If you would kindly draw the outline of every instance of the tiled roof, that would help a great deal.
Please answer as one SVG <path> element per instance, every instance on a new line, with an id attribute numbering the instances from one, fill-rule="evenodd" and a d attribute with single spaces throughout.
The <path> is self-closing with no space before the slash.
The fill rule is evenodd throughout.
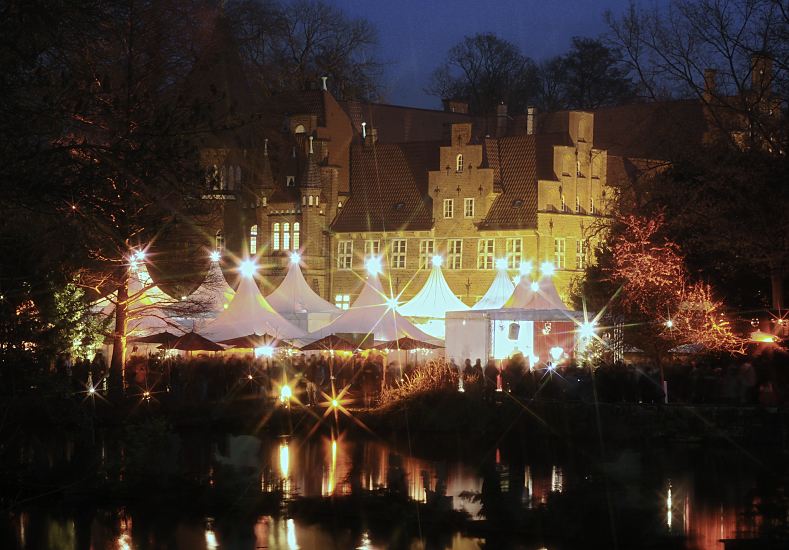
<path id="1" fill-rule="evenodd" d="M 535 135 L 522 135 L 485 141 L 486 147 L 497 148 L 496 154 L 489 150 L 488 158 L 492 168 L 500 171 L 503 192 L 495 199 L 485 219 L 481 222 L 480 227 L 484 229 L 516 229 L 535 228 L 537 223 L 537 166 Z M 498 166 L 493 166 L 493 159 L 497 159 Z"/>
<path id="2" fill-rule="evenodd" d="M 428 170 L 434 170 L 439 164 L 440 142 L 395 143 L 379 143 L 370 146 L 356 145 L 352 147 L 350 174 L 351 197 L 338 214 L 333 224 L 333 230 L 340 232 L 363 231 L 428 230 L 433 226 L 431 201 L 427 194 Z"/>

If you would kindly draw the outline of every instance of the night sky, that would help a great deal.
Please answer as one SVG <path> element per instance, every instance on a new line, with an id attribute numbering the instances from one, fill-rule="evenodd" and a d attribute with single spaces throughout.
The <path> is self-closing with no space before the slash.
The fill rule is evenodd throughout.
<path id="1" fill-rule="evenodd" d="M 490 31 L 516 44 L 523 53 L 538 61 L 566 51 L 573 36 L 595 37 L 607 30 L 602 16 L 606 8 L 619 15 L 628 7 L 628 0 L 334 0 L 334 4 L 350 16 L 367 18 L 378 29 L 379 35 L 378 57 L 389 63 L 385 70 L 383 82 L 384 100 L 389 103 L 439 109 L 440 101 L 424 92 L 432 71 L 444 58 L 448 50 L 465 36 Z"/>

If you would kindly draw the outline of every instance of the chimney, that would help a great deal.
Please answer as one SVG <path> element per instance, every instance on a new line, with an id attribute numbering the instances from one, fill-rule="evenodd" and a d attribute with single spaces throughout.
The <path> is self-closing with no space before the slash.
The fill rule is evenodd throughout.
<path id="1" fill-rule="evenodd" d="M 770 92 L 773 79 L 772 60 L 770 56 L 764 52 L 758 52 L 751 55 L 752 86 L 752 90 L 758 94 L 764 95 Z"/>
<path id="2" fill-rule="evenodd" d="M 442 101 L 445 112 L 449 112 L 461 114 L 469 114 L 469 105 L 467 101 L 460 99 L 443 99 Z"/>
<path id="3" fill-rule="evenodd" d="M 496 111 L 496 137 L 501 137 L 505 135 L 507 130 L 508 122 L 508 111 L 507 106 L 504 102 L 500 102 L 497 106 Z"/>
<path id="4" fill-rule="evenodd" d="M 717 86 L 716 80 L 717 74 L 717 70 L 708 68 L 704 70 L 704 95 L 705 99 L 709 101 L 715 94 Z"/>
<path id="5" fill-rule="evenodd" d="M 371 146 L 377 142 L 377 128 L 371 128 L 366 134 L 364 141 L 365 146 Z"/>
<path id="6" fill-rule="evenodd" d="M 536 108 L 532 106 L 527 107 L 526 131 L 527 135 L 533 135 L 536 129 L 535 126 L 536 118 L 535 120 L 536 114 Z"/>

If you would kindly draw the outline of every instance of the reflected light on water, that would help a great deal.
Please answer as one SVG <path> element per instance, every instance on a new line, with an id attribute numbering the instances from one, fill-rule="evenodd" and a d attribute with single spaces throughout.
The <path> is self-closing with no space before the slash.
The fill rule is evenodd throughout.
<path id="1" fill-rule="evenodd" d="M 667 512 L 666 519 L 666 523 L 669 530 L 671 532 L 672 524 L 672 505 L 673 507 L 672 498 L 672 490 L 670 482 L 669 484 L 666 501 L 666 508 Z"/>
<path id="2" fill-rule="evenodd" d="M 361 539 L 360 546 L 358 546 L 356 550 L 372 550 L 371 541 L 368 532 L 364 531 L 362 534 Z"/>
<path id="3" fill-rule="evenodd" d="M 552 466 L 551 479 L 551 491 L 561 493 L 563 490 L 563 472 L 561 467 L 555 465 Z"/>
<path id="4" fill-rule="evenodd" d="M 289 442 L 282 442 L 279 447 L 279 462 L 280 476 L 282 483 L 282 490 L 287 497 L 290 491 L 290 481 L 289 477 L 290 473 L 290 463 Z"/>
<path id="5" fill-rule="evenodd" d="M 287 548 L 290 550 L 298 550 L 299 548 L 296 537 L 295 523 L 293 519 L 288 519 L 286 523 L 286 532 Z"/>

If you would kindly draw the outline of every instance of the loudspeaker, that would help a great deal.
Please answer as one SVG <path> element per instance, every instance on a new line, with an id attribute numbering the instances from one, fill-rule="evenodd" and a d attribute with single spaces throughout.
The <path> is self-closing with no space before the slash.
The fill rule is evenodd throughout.
<path id="1" fill-rule="evenodd" d="M 509 326 L 509 330 L 508 337 L 511 340 L 517 340 L 519 336 L 520 327 L 521 326 L 517 323 L 512 322 Z"/>

